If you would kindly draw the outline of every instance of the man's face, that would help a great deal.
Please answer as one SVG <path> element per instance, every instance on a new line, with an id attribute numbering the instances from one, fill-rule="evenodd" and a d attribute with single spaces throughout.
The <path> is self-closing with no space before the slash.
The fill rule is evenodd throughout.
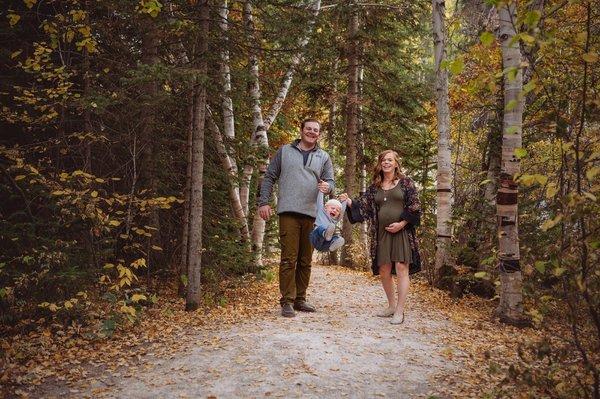
<path id="1" fill-rule="evenodd" d="M 320 134 L 320 125 L 316 122 L 309 121 L 304 124 L 301 133 L 301 140 L 307 147 L 312 147 L 316 144 Z"/>
<path id="2" fill-rule="evenodd" d="M 339 214 L 340 216 L 341 209 L 335 205 L 330 204 L 326 204 L 328 205 L 325 205 L 325 212 L 333 218 L 338 218 Z"/>

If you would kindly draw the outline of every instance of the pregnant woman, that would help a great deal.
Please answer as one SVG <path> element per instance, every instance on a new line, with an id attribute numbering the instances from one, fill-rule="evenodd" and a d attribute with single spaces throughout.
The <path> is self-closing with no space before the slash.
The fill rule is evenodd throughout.
<path id="1" fill-rule="evenodd" d="M 401 172 L 401 161 L 399 156 L 394 150 L 386 150 L 379 154 L 374 171 L 372 183 L 363 195 L 353 200 L 344 193 L 339 196 L 340 201 L 347 200 L 347 214 L 351 223 L 366 221 L 370 228 L 372 268 L 374 275 L 380 275 L 383 288 L 387 297 L 388 307 L 376 313 L 381 317 L 392 317 L 391 324 L 403 324 L 405 304 L 409 288 L 409 275 L 420 271 L 421 265 L 415 231 L 420 221 L 420 203 L 414 182 Z M 394 292 L 393 272 L 397 275 L 397 296 Z"/>

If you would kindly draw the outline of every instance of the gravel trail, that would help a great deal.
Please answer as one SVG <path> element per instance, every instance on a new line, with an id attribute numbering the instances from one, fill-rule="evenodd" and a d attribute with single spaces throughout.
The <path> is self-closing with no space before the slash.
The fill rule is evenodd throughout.
<path id="1" fill-rule="evenodd" d="M 202 331 L 192 338 L 191 349 L 165 358 L 148 356 L 142 359 L 135 373 L 112 378 L 109 382 L 100 379 L 80 392 L 78 396 L 128 398 L 248 398 L 261 397 L 310 398 L 367 398 L 380 397 L 401 398 L 424 397 L 435 394 L 441 382 L 435 380 L 435 376 L 445 372 L 451 372 L 461 365 L 458 360 L 450 361 L 443 355 L 445 346 L 441 332 L 453 327 L 440 311 L 431 311 L 415 294 L 409 295 L 409 307 L 404 324 L 399 326 L 389 324 L 389 319 L 376 317 L 375 312 L 383 303 L 383 292 L 378 281 L 363 274 L 325 266 L 314 266 L 309 289 L 309 301 L 318 307 L 317 313 L 298 313 L 295 318 L 286 319 L 280 316 L 279 307 L 275 305 L 272 312 L 218 330 Z"/>

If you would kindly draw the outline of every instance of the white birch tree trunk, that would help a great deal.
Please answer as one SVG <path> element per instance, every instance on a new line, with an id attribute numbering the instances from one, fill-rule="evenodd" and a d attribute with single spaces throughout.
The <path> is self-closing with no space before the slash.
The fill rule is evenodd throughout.
<path id="1" fill-rule="evenodd" d="M 522 290 L 522 276 L 520 264 L 520 254 L 518 224 L 518 185 L 514 178 L 520 173 L 520 160 L 517 152 L 522 146 L 522 127 L 523 107 L 521 57 L 519 41 L 512 41 L 516 34 L 515 27 L 517 19 L 516 1 L 512 1 L 499 7 L 499 29 L 497 34 L 502 46 L 502 57 L 504 73 L 504 108 L 501 167 L 496 204 L 499 242 L 498 249 L 500 283 L 500 300 L 497 312 L 503 322 L 514 324 L 518 324 L 523 321 Z"/>
<path id="2" fill-rule="evenodd" d="M 360 163 L 359 188 L 359 192 L 365 193 L 367 186 L 367 167 L 365 163 L 365 136 L 363 126 L 363 107 L 361 101 L 358 106 L 358 133 L 359 141 L 358 139 Z M 368 227 L 367 223 L 361 223 L 359 227 L 359 236 L 361 247 L 364 251 L 368 251 Z M 358 84 L 359 98 L 363 97 L 364 66 L 362 63 L 359 67 L 359 77 Z M 368 261 L 364 268 L 369 268 Z"/>
<path id="3" fill-rule="evenodd" d="M 229 53 L 228 24 L 228 18 L 229 10 L 227 0 L 222 0 L 219 9 L 219 25 L 221 37 L 222 48 L 220 54 L 220 70 L 222 89 L 222 94 L 221 107 L 223 122 L 223 134 L 229 139 L 235 139 L 235 124 L 233 107 L 233 103 L 231 97 L 231 75 L 229 62 L 230 58 Z M 237 175 L 237 165 L 234 164 L 236 169 Z"/>
<path id="4" fill-rule="evenodd" d="M 222 135 L 213 118 L 209 107 L 207 107 L 207 119 L 208 127 L 211 132 L 223 169 L 228 173 L 228 191 L 231 207 L 235 218 L 240 225 L 240 236 L 244 242 L 250 242 L 250 234 L 246 216 L 243 210 L 239 192 L 239 186 L 237 182 L 237 167 L 233 158 L 229 154 Z"/>
<path id="5" fill-rule="evenodd" d="M 444 0 L 432 0 L 433 22 L 434 54 L 436 77 L 435 91 L 436 95 L 436 107 L 438 138 L 437 173 L 436 177 L 437 185 L 437 211 L 435 273 L 435 281 L 439 284 L 443 267 L 452 265 L 449 252 L 452 236 L 452 227 L 451 223 L 453 199 L 452 190 L 452 175 L 450 133 L 450 115 L 448 103 L 448 71 L 441 66 L 446 57 L 446 45 L 445 10 Z"/>
<path id="6" fill-rule="evenodd" d="M 203 182 L 204 150 L 204 143 L 207 93 L 205 84 L 195 86 L 194 90 L 195 96 L 194 123 L 191 148 L 192 158 L 190 190 L 189 224 L 187 262 L 187 270 L 188 282 L 185 309 L 189 311 L 197 310 L 201 301 L 201 276 L 202 254 L 202 230 L 203 208 L 203 194 L 202 190 Z M 206 56 L 208 49 L 209 11 L 208 1 L 204 0 L 199 6 L 200 10 L 200 64 L 197 71 L 203 76 L 207 75 L 207 65 Z"/>
<path id="7" fill-rule="evenodd" d="M 250 97 L 252 101 L 252 111 L 253 129 L 250 144 L 257 153 L 264 152 L 268 149 L 268 138 L 262 114 L 259 65 L 258 50 L 254 49 L 250 51 L 249 60 L 249 71 L 251 79 L 250 93 Z M 256 213 L 253 219 L 251 236 L 252 248 L 257 266 L 262 266 L 262 247 L 266 222 Z M 241 202 L 246 216 L 249 212 L 249 196 L 250 184 L 254 168 L 252 165 L 245 165 L 243 173 L 242 185 L 240 189 Z M 249 1 L 244 2 L 244 23 L 250 39 L 258 46 L 256 39 L 252 7 Z M 266 163 L 259 161 L 259 175 L 262 176 L 266 170 Z M 260 187 L 261 180 L 259 177 L 258 187 Z"/>
<path id="8" fill-rule="evenodd" d="M 219 156 L 224 169 L 227 173 L 228 179 L 228 190 L 230 205 L 236 220 L 240 227 L 240 235 L 243 241 L 250 242 L 250 236 L 247 217 L 247 211 L 244 210 L 244 206 L 241 201 L 238 177 L 238 167 L 235 158 L 229 154 L 234 152 L 226 143 L 217 124 L 212 117 L 212 113 L 207 109 L 209 128 L 213 135 Z M 231 75 L 229 61 L 228 18 L 229 10 L 227 0 L 222 0 L 219 9 L 219 24 L 221 39 L 223 46 L 220 53 L 220 73 L 222 90 L 221 95 L 221 110 L 223 122 L 223 133 L 227 139 L 232 140 L 235 138 L 235 122 L 233 106 L 233 102 L 231 98 Z"/>

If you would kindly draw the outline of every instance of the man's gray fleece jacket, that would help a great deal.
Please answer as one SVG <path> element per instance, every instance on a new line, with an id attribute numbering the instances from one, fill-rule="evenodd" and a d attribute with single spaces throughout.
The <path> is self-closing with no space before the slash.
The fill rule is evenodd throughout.
<path id="1" fill-rule="evenodd" d="M 317 176 L 328 183 L 332 193 L 334 188 L 334 182 L 333 165 L 329 154 L 323 150 L 317 145 L 309 154 L 305 166 L 303 155 L 298 146 L 299 138 L 292 143 L 282 146 L 271 160 L 260 189 L 259 206 L 268 205 L 274 185 L 278 180 L 277 213 L 292 212 L 316 217 L 316 204 L 318 189 Z"/>

